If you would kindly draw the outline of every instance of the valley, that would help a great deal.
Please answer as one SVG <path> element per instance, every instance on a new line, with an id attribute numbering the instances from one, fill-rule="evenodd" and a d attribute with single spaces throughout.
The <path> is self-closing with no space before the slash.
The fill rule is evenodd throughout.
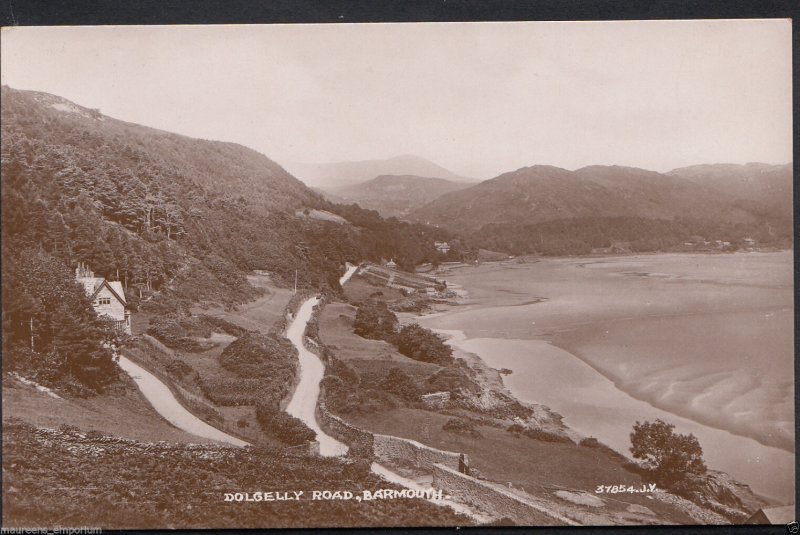
<path id="1" fill-rule="evenodd" d="M 783 470 L 794 440 L 786 379 L 790 280 L 771 262 L 791 240 L 790 166 L 697 167 L 662 173 L 612 166 L 591 166 L 574 171 L 536 164 L 478 183 L 417 156 L 310 166 L 284 166 L 238 144 L 195 139 L 115 119 L 52 94 L 2 87 L 4 526 L 67 518 L 118 529 L 218 527 L 405 526 L 741 523 L 760 506 L 782 500 L 793 481 L 775 474 L 773 487 L 753 485 L 766 499 L 714 469 L 690 493 L 661 488 L 646 495 L 598 496 L 594 489 L 607 481 L 645 489 L 652 475 L 626 457 L 620 424 L 577 412 L 551 389 L 518 390 L 522 374 L 566 392 L 567 368 L 521 368 L 525 355 L 559 347 L 607 378 L 591 387 L 612 397 L 607 382 L 663 412 L 695 421 L 712 469 L 721 467 L 718 443 L 709 444 L 704 426 L 727 430 L 782 453 L 770 459 L 771 470 Z M 441 490 L 443 500 L 413 497 L 357 503 L 297 503 L 235 509 L 218 499 L 227 492 L 248 492 L 259 485 L 280 492 L 326 488 L 344 491 Z M 697 354 L 715 348 L 746 372 L 739 373 L 710 357 L 698 372 Z M 682 361 L 669 354 L 670 339 L 658 333 L 666 325 L 682 333 Z M 775 366 L 754 379 L 750 366 L 769 354 L 776 355 Z M 487 344 L 502 346 L 515 363 L 485 357 Z M 720 194 L 720 172 L 738 182 L 729 195 Z M 602 256 L 643 251 L 671 251 L 670 256 Z M 746 340 L 762 340 L 762 328 L 773 329 L 764 350 Z M 307 186 L 317 182 L 330 187 L 331 199 Z M 715 321 L 695 326 L 699 314 L 720 314 Z M 120 318 L 103 315 L 114 299 Z M 755 472 L 731 472 L 745 484 Z M 99 500 L 93 507 L 77 509 L 87 497 Z M 134 475 L 127 462 L 150 467 Z M 32 451 L 42 460 L 36 466 L 25 460 Z M 447 343 L 427 326 L 451 337 Z M 749 306 L 727 310 L 733 301 Z"/>

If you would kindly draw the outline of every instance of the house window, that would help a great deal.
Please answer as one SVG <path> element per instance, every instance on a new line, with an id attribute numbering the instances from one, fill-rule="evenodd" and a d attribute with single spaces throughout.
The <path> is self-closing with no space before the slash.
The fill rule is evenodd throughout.
<path id="1" fill-rule="evenodd" d="M 110 305 L 111 303 L 111 299 L 108 297 L 102 297 L 98 299 L 98 304 L 101 305 Z"/>

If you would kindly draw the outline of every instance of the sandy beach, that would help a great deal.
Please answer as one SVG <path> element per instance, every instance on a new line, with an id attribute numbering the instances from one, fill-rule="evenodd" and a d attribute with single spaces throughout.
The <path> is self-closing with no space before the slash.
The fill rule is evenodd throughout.
<path id="1" fill-rule="evenodd" d="M 504 381 L 513 394 L 525 401 L 543 403 L 564 416 L 565 423 L 582 434 L 594 436 L 626 454 L 630 429 L 636 420 L 660 418 L 674 423 L 680 432 L 693 432 L 701 441 L 709 467 L 729 472 L 758 492 L 782 502 L 794 499 L 794 384 L 792 252 L 714 255 L 670 254 L 571 259 L 540 259 L 527 263 L 506 262 L 454 269 L 443 276 L 469 293 L 458 305 L 418 319 L 424 326 L 448 332 L 455 347 L 478 354 L 489 366 L 514 370 Z"/>

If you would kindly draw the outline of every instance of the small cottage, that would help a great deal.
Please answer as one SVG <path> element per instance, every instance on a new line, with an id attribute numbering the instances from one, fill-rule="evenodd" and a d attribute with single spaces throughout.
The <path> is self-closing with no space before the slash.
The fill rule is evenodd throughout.
<path id="1" fill-rule="evenodd" d="M 126 310 L 126 302 L 123 287 L 121 281 L 108 281 L 102 277 L 96 277 L 84 264 L 80 263 L 76 269 L 76 279 L 84 288 L 85 293 L 92 301 L 93 306 L 98 316 L 106 316 L 112 319 L 117 330 L 131 334 L 130 312 Z"/>

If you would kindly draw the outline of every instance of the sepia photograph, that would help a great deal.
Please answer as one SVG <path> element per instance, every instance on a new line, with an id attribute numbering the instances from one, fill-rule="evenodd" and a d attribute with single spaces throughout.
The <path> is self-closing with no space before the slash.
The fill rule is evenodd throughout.
<path id="1" fill-rule="evenodd" d="M 88 533 L 125 529 L 321 528 L 398 527 L 781 525 L 796 534 L 793 204 L 792 20 L 752 19 L 287 24 L 6 26 L 0 31 L 2 246 L 2 524 L 5 531 Z"/>

